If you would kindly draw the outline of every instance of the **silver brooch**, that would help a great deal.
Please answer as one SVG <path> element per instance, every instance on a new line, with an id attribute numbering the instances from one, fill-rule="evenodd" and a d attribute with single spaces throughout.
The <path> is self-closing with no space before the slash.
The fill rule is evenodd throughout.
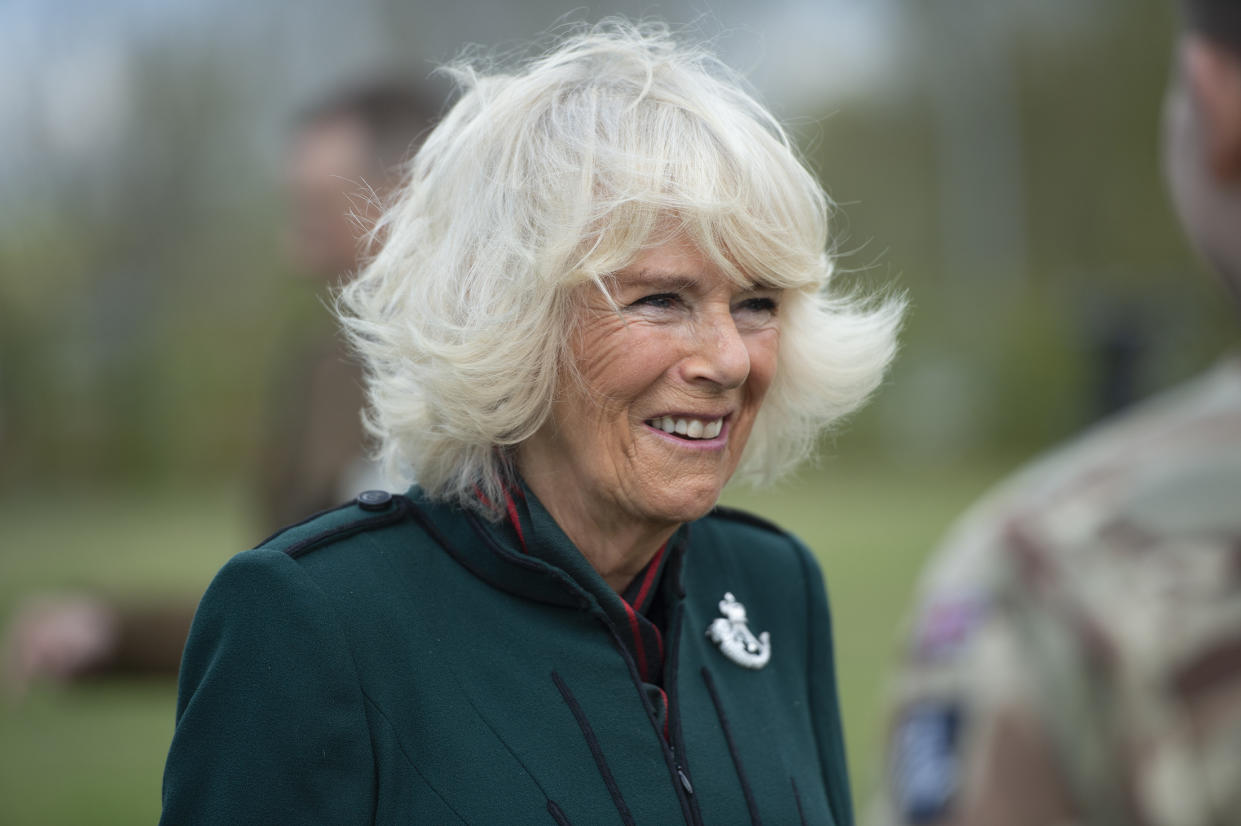
<path id="1" fill-rule="evenodd" d="M 765 630 L 756 638 L 748 627 L 745 607 L 730 592 L 725 594 L 718 607 L 724 616 L 716 619 L 712 622 L 707 631 L 708 638 L 718 645 L 723 654 L 737 664 L 750 669 L 761 669 L 767 664 L 771 656 L 770 635 Z"/>

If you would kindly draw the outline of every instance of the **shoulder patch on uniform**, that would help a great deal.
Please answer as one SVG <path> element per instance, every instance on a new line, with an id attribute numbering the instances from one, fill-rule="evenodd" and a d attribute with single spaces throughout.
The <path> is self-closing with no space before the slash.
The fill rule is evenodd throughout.
<path id="1" fill-rule="evenodd" d="M 907 708 L 894 730 L 891 745 L 891 787 L 894 804 L 904 822 L 916 824 L 938 820 L 949 810 L 959 784 L 960 762 L 958 747 L 961 723 L 960 705 L 950 702 L 922 702 Z"/>
<path id="2" fill-rule="evenodd" d="M 775 524 L 763 518 L 739 509 L 717 505 L 707 514 L 707 518 L 714 517 L 745 524 L 772 532 L 783 536 L 788 535 L 786 531 Z"/>
<path id="3" fill-rule="evenodd" d="M 912 654 L 915 659 L 923 661 L 935 661 L 953 658 L 964 649 L 988 614 L 989 606 L 981 592 L 963 590 L 937 594 L 926 600 L 919 608 L 912 636 Z"/>
<path id="4" fill-rule="evenodd" d="M 356 534 L 382 528 L 408 518 L 412 503 L 402 495 L 392 495 L 382 508 L 376 508 L 374 503 L 356 500 L 340 507 L 323 512 L 279 531 L 258 546 L 280 551 L 296 559 L 316 549 Z"/>

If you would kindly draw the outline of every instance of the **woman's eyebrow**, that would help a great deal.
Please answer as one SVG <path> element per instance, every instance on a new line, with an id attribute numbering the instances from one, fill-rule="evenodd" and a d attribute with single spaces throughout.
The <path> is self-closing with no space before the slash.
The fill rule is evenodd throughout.
<path id="1" fill-rule="evenodd" d="M 701 281 L 693 275 L 671 270 L 656 270 L 646 269 L 637 272 L 624 274 L 616 273 L 611 278 L 614 284 L 613 289 L 649 290 L 659 292 L 675 292 L 692 291 Z M 782 292 L 783 288 L 763 282 L 754 282 L 743 290 L 747 293 Z"/>
<path id="2" fill-rule="evenodd" d="M 636 287 L 657 289 L 662 291 L 677 292 L 693 287 L 698 283 L 698 279 L 690 275 L 673 271 L 643 270 L 624 279 L 618 279 L 621 285 L 627 287 L 631 286 Z"/>

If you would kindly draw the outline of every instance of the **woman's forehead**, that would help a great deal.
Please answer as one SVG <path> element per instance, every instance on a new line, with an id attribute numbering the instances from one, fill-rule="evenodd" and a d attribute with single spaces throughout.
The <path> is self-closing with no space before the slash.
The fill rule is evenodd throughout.
<path id="1" fill-rule="evenodd" d="M 637 271 L 626 269 L 615 274 L 615 279 L 618 285 L 624 287 L 641 287 L 673 292 L 679 291 L 696 286 L 704 279 L 702 273 L 690 272 L 679 270 L 661 270 L 648 268 Z"/>

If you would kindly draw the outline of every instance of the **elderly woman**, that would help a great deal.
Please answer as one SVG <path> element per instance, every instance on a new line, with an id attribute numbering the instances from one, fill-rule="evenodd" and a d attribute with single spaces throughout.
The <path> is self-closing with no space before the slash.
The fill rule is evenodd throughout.
<path id="1" fill-rule="evenodd" d="M 730 478 L 772 479 L 804 458 L 823 427 L 858 406 L 876 386 L 893 352 L 899 305 L 860 306 L 829 294 L 825 196 L 774 119 L 707 55 L 676 46 L 662 29 L 609 24 L 566 39 L 552 52 L 503 75 L 458 68 L 465 93 L 419 150 L 403 193 L 377 229 L 383 248 L 341 297 L 345 323 L 369 371 L 369 422 L 387 462 L 419 482 L 402 496 L 369 490 L 352 503 L 290 528 L 225 565 L 199 607 L 182 668 L 177 726 L 163 784 L 166 823 L 851 824 L 824 583 L 814 559 L 797 540 L 758 518 L 714 506 Z"/>

